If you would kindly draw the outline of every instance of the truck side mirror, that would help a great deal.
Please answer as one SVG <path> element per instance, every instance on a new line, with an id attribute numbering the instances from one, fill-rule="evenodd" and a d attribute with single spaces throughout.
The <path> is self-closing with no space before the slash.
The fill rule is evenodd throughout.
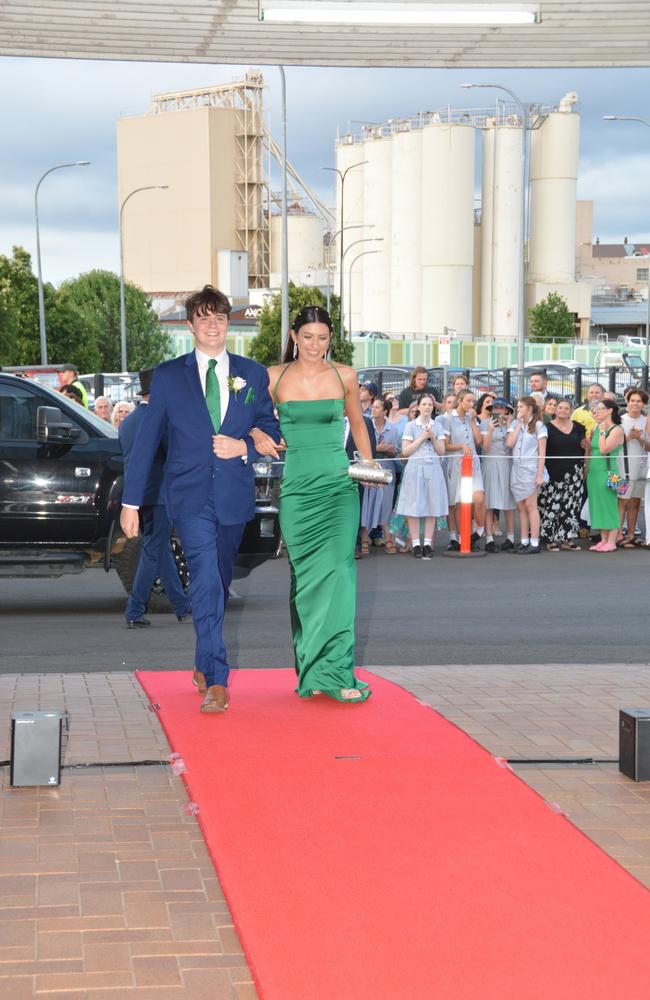
<path id="1" fill-rule="evenodd" d="M 81 429 L 68 418 L 58 407 L 50 406 L 40 406 L 37 410 L 37 440 L 41 443 L 71 443 L 77 441 L 82 435 Z"/>

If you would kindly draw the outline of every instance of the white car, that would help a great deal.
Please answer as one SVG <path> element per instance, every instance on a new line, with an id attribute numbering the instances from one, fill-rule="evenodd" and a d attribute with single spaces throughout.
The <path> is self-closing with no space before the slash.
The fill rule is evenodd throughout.
<path id="1" fill-rule="evenodd" d="M 139 379 L 137 373 L 103 373 L 104 379 L 104 394 L 113 404 L 124 399 L 131 399 L 134 394 L 132 387 L 135 383 L 136 394 L 139 389 Z M 94 385 L 95 373 L 80 375 L 79 380 L 85 387 L 90 405 L 94 404 Z"/>

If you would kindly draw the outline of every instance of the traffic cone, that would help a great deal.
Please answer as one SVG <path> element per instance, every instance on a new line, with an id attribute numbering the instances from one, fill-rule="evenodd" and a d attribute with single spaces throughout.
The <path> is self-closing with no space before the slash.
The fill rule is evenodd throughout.
<path id="1" fill-rule="evenodd" d="M 461 463 L 460 514 L 458 520 L 460 539 L 460 551 L 445 552 L 444 555 L 457 558 L 480 557 L 486 554 L 483 550 L 473 551 L 471 547 L 473 491 L 473 456 L 463 454 Z"/>
<path id="2" fill-rule="evenodd" d="M 461 464 L 460 514 L 459 520 L 460 548 L 461 554 L 468 555 L 471 551 L 472 517 L 473 483 L 472 455 L 463 454 Z"/>

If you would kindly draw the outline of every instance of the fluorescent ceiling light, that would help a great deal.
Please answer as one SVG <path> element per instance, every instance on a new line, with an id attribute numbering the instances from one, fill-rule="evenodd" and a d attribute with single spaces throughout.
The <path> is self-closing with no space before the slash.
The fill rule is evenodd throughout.
<path id="1" fill-rule="evenodd" d="M 376 0 L 372 2 L 358 2 L 354 0 L 258 0 L 258 20 L 270 22 L 309 24 L 342 24 L 375 26 L 390 25 L 396 26 L 459 25 L 523 25 L 537 23 L 541 20 L 540 4 L 494 3 L 448 3 L 440 4 L 426 0 L 413 0 L 409 2 L 391 2 L 387 0 Z"/>

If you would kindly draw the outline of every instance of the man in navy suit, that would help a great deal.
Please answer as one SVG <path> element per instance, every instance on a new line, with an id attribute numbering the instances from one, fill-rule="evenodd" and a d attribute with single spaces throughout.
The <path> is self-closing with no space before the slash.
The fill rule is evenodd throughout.
<path id="1" fill-rule="evenodd" d="M 171 544 L 172 526 L 166 511 L 163 492 L 165 449 L 162 441 L 154 458 L 140 511 L 141 526 L 143 539 L 139 562 L 125 611 L 128 628 L 148 627 L 150 622 L 144 615 L 153 584 L 157 578 L 161 579 L 167 596 L 180 623 L 187 619 L 190 608 L 189 600 L 183 590 L 176 565 Z M 146 412 L 154 370 L 152 367 L 140 371 L 141 403 L 119 425 L 118 433 L 126 470 L 129 466 L 137 434 Z"/>
<path id="2" fill-rule="evenodd" d="M 255 516 L 254 461 L 261 456 L 256 444 L 272 455 L 281 436 L 268 390 L 267 370 L 252 360 L 226 352 L 225 345 L 231 307 L 226 295 L 208 285 L 188 298 L 186 305 L 188 327 L 195 337 L 196 351 L 159 365 L 154 374 L 149 404 L 138 433 L 125 479 L 121 523 L 125 536 L 136 537 L 139 526 L 138 509 L 144 502 L 149 471 L 161 441 L 166 434 L 165 490 L 167 509 L 179 535 L 189 568 L 191 601 L 196 640 L 194 681 L 204 697 L 201 712 L 223 712 L 228 706 L 227 684 L 229 669 L 222 633 L 223 617 L 235 559 L 246 523 Z"/>

